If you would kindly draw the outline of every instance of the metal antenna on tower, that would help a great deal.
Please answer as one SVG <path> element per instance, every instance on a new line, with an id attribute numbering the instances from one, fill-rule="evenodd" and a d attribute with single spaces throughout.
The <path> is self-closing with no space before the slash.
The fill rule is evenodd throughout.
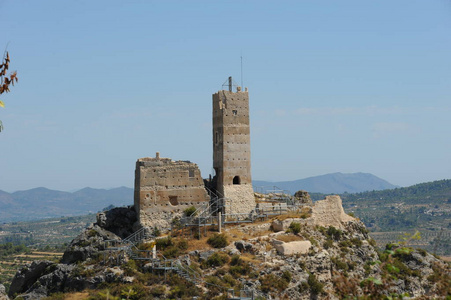
<path id="1" fill-rule="evenodd" d="M 241 86 L 244 91 L 243 78 L 243 58 L 241 54 Z"/>

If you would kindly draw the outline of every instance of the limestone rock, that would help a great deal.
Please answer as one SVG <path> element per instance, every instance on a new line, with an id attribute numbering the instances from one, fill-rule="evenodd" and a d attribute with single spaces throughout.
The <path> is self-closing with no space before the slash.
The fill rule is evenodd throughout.
<path id="1" fill-rule="evenodd" d="M 62 262 L 66 264 L 74 263 L 78 261 L 83 261 L 96 255 L 105 248 L 105 240 L 119 240 L 120 238 L 116 235 L 109 231 L 104 229 L 97 225 L 94 225 L 87 228 L 77 237 L 72 241 L 63 255 Z"/>
<path id="2" fill-rule="evenodd" d="M 241 252 L 253 252 L 253 244 L 251 243 L 240 240 L 241 241 L 237 241 L 234 243 L 236 248 L 237 249 Z"/>
<path id="3" fill-rule="evenodd" d="M 20 294 L 26 292 L 37 280 L 37 279 L 46 274 L 49 273 L 48 267 L 54 264 L 53 262 L 45 260 L 35 261 L 24 266 L 18 270 L 13 279 L 9 291 L 9 296 L 11 297 L 15 294 Z"/>
<path id="4" fill-rule="evenodd" d="M 277 240 L 273 240 L 273 244 L 279 254 L 286 256 L 298 254 L 307 254 L 311 246 L 312 245 L 310 241 L 299 241 L 285 242 Z"/>
<path id="5" fill-rule="evenodd" d="M 112 232 L 122 238 L 126 237 L 133 233 L 133 226 L 136 221 L 137 223 L 137 215 L 133 207 L 129 206 L 130 207 L 119 207 L 111 209 L 112 210 L 102 212 L 97 214 L 97 225 L 102 228 L 111 232 Z"/>
<path id="6" fill-rule="evenodd" d="M 2 284 L 0 284 L 0 300 L 9 300 L 9 298 L 6 293 L 6 289 L 4 285 Z"/>
<path id="7" fill-rule="evenodd" d="M 343 229 L 344 227 L 343 223 L 354 220 L 356 219 L 346 214 L 343 209 L 342 204 L 342 199 L 337 195 L 333 196 L 328 196 L 323 200 L 316 201 L 313 207 L 312 216 L 315 225 L 326 227 L 333 226 L 337 228 Z"/>

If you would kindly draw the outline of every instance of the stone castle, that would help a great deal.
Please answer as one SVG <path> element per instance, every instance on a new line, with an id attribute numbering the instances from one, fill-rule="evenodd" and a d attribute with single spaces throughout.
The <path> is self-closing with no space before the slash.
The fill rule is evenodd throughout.
<path id="1" fill-rule="evenodd" d="M 174 161 L 168 158 L 161 158 L 158 152 L 154 158 L 148 157 L 138 159 L 136 163 L 134 204 L 140 226 L 164 228 L 169 228 L 171 220 L 182 215 L 184 210 L 192 206 L 197 208 L 208 203 L 214 195 L 223 199 L 224 205 L 222 213 L 229 214 L 249 214 L 254 210 L 256 205 L 252 186 L 251 171 L 249 105 L 248 90 L 242 91 L 240 86 L 233 93 L 232 78 L 228 77 L 228 90 L 220 90 L 212 96 L 213 104 L 213 167 L 216 173 L 212 179 L 204 182 L 197 164 L 187 161 Z"/>

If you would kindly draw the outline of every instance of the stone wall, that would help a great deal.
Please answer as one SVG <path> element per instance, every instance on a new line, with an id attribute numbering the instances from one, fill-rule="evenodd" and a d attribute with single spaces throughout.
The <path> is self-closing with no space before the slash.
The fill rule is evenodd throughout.
<path id="1" fill-rule="evenodd" d="M 312 209 L 312 218 L 315 225 L 326 227 L 333 226 L 337 228 L 344 229 L 343 223 L 350 221 L 355 220 L 354 218 L 346 214 L 343 209 L 342 205 L 342 201 L 340 197 L 336 195 L 332 196 L 328 196 L 323 200 L 316 201 Z"/>
<path id="2" fill-rule="evenodd" d="M 135 177 L 135 187 L 134 204 L 140 225 L 145 226 L 158 227 L 162 229 L 170 227 L 170 221 L 177 216 L 181 216 L 184 210 L 189 207 L 193 206 L 197 207 L 209 201 L 209 197 L 204 185 L 200 171 L 197 165 L 188 161 L 174 161 L 168 158 L 160 158 L 158 152 L 155 158 L 141 158 L 136 162 Z"/>
<path id="3" fill-rule="evenodd" d="M 253 189 L 251 185 L 228 185 L 224 187 L 224 194 L 226 198 L 226 202 L 225 213 L 228 214 L 233 214 L 242 213 L 247 214 L 256 208 L 256 204 Z"/>

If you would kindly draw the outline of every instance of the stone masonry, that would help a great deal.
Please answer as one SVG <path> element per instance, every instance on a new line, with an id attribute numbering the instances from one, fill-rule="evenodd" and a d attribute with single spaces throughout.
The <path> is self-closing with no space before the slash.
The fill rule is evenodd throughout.
<path id="1" fill-rule="evenodd" d="M 136 163 L 135 176 L 135 185 L 134 206 L 137 213 L 139 222 L 141 226 L 157 227 L 161 229 L 169 228 L 171 220 L 175 217 L 180 216 L 186 208 L 193 206 L 197 207 L 209 200 L 200 171 L 197 164 L 187 161 L 174 161 L 169 158 L 160 158 L 158 151 L 155 158 L 146 157 L 138 159 Z"/>
<path id="2" fill-rule="evenodd" d="M 216 190 L 227 199 L 226 204 L 225 213 L 249 213 L 254 209 L 256 204 L 253 192 L 251 174 L 250 134 L 249 111 L 249 98 L 247 88 L 243 92 L 239 86 L 236 92 L 231 91 L 231 85 L 229 91 L 223 90 L 219 91 L 212 96 L 213 100 L 213 165 L 215 173 Z"/>

